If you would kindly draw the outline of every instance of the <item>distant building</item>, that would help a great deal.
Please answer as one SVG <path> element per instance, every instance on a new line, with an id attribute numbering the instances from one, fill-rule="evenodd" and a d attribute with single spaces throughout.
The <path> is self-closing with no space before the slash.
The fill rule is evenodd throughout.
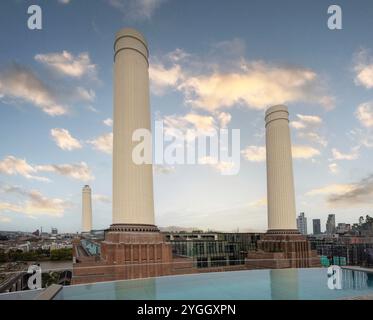
<path id="1" fill-rule="evenodd" d="M 29 241 L 25 242 L 27 243 L 20 244 L 17 246 L 17 250 L 20 250 L 24 252 L 29 252 L 31 247 L 31 245 Z"/>
<path id="2" fill-rule="evenodd" d="M 336 229 L 336 233 L 339 234 L 343 234 L 347 233 L 351 231 L 351 226 L 350 224 L 342 223 L 338 223 L 338 225 Z"/>
<path id="3" fill-rule="evenodd" d="M 321 223 L 320 219 L 313 219 L 313 234 L 316 235 L 321 234 Z"/>
<path id="4" fill-rule="evenodd" d="M 313 250 L 317 250 L 318 255 L 320 255 L 322 259 L 329 261 L 329 264 L 346 265 L 355 265 L 365 267 L 373 267 L 373 237 L 349 236 L 342 235 L 338 237 L 323 236 L 325 237 L 308 237 L 311 243 L 311 247 Z"/>
<path id="5" fill-rule="evenodd" d="M 300 233 L 304 235 L 307 235 L 307 219 L 304 212 L 300 213 L 300 214 L 296 220 L 297 220 L 297 227 Z"/>
<path id="6" fill-rule="evenodd" d="M 46 232 L 43 232 L 40 234 L 41 238 L 46 239 L 48 239 L 50 236 L 50 234 Z"/>
<path id="7" fill-rule="evenodd" d="M 326 225 L 326 233 L 331 235 L 336 233 L 336 229 L 335 214 L 329 214 L 328 217 Z"/>
<path id="8" fill-rule="evenodd" d="M 51 231 L 52 236 L 53 236 L 58 234 L 58 229 L 56 228 L 52 228 Z"/>
<path id="9" fill-rule="evenodd" d="M 174 256 L 182 256 L 192 258 L 196 267 L 201 268 L 236 265 L 244 264 L 247 253 L 249 251 L 257 249 L 257 241 L 260 240 L 261 234 L 259 233 L 232 233 L 210 232 L 163 232 L 167 241 L 171 243 Z"/>

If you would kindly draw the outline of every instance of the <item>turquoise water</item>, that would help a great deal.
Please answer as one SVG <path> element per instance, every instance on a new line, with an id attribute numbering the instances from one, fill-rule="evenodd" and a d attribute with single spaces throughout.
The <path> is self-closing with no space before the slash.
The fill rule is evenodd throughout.
<path id="1" fill-rule="evenodd" d="M 126 300 L 161 300 L 165 299 L 180 300 L 194 299 L 198 300 L 217 299 L 239 300 L 250 299 L 271 299 L 275 300 L 290 299 L 294 300 L 299 299 L 303 300 L 316 299 L 334 299 L 349 298 L 368 294 L 373 295 L 373 274 L 343 270 L 343 289 L 337 290 L 329 289 L 327 283 L 327 268 L 309 268 L 307 269 L 255 270 L 197 274 L 192 275 L 170 276 L 155 278 L 119 281 L 70 286 L 66 287 L 54 298 L 58 300 L 64 299 L 81 300 L 103 299 Z"/>

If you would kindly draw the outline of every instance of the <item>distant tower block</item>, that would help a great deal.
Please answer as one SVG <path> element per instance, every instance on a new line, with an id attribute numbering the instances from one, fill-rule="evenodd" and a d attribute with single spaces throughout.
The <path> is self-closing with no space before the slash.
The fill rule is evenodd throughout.
<path id="1" fill-rule="evenodd" d="M 116 34 L 114 46 L 114 122 L 113 131 L 114 135 L 113 146 L 113 225 L 129 225 L 154 226 L 153 184 L 152 164 L 136 165 L 132 159 L 132 149 L 138 142 L 132 143 L 133 132 L 137 129 L 151 129 L 149 102 L 148 48 L 146 40 L 137 30 L 126 28 L 121 30 Z"/>
<path id="2" fill-rule="evenodd" d="M 292 159 L 291 143 L 289 125 L 289 115 L 287 107 L 282 105 L 277 105 L 268 109 L 265 114 L 266 130 L 266 151 L 267 173 L 267 189 L 268 211 L 268 232 L 280 233 L 285 232 L 287 233 L 292 232 L 297 233 L 294 185 Z"/>
<path id="3" fill-rule="evenodd" d="M 92 229 L 92 211 L 91 192 L 91 188 L 87 185 L 86 184 L 83 188 L 82 193 L 82 232 L 90 232 Z"/>

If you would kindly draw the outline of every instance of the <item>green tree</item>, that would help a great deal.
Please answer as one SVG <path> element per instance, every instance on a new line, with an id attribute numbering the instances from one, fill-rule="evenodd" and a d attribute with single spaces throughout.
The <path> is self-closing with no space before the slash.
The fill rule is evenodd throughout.
<path id="1" fill-rule="evenodd" d="M 365 217 L 361 216 L 359 218 L 359 225 L 361 226 L 364 222 L 364 218 Z"/>
<path id="2" fill-rule="evenodd" d="M 50 258 L 52 261 L 71 260 L 72 260 L 72 249 L 70 248 L 64 248 L 60 249 L 52 250 L 50 254 Z"/>

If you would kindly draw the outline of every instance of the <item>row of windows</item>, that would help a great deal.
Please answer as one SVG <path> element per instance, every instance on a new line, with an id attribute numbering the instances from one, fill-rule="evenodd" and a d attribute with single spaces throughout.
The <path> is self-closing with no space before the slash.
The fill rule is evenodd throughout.
<path id="1" fill-rule="evenodd" d="M 171 242 L 173 249 L 174 253 L 182 255 L 193 256 L 197 255 L 210 254 L 237 254 L 243 251 L 247 251 L 253 248 L 249 245 L 244 247 L 237 243 L 229 243 L 217 241 L 210 242 L 200 241 L 175 241 Z"/>

